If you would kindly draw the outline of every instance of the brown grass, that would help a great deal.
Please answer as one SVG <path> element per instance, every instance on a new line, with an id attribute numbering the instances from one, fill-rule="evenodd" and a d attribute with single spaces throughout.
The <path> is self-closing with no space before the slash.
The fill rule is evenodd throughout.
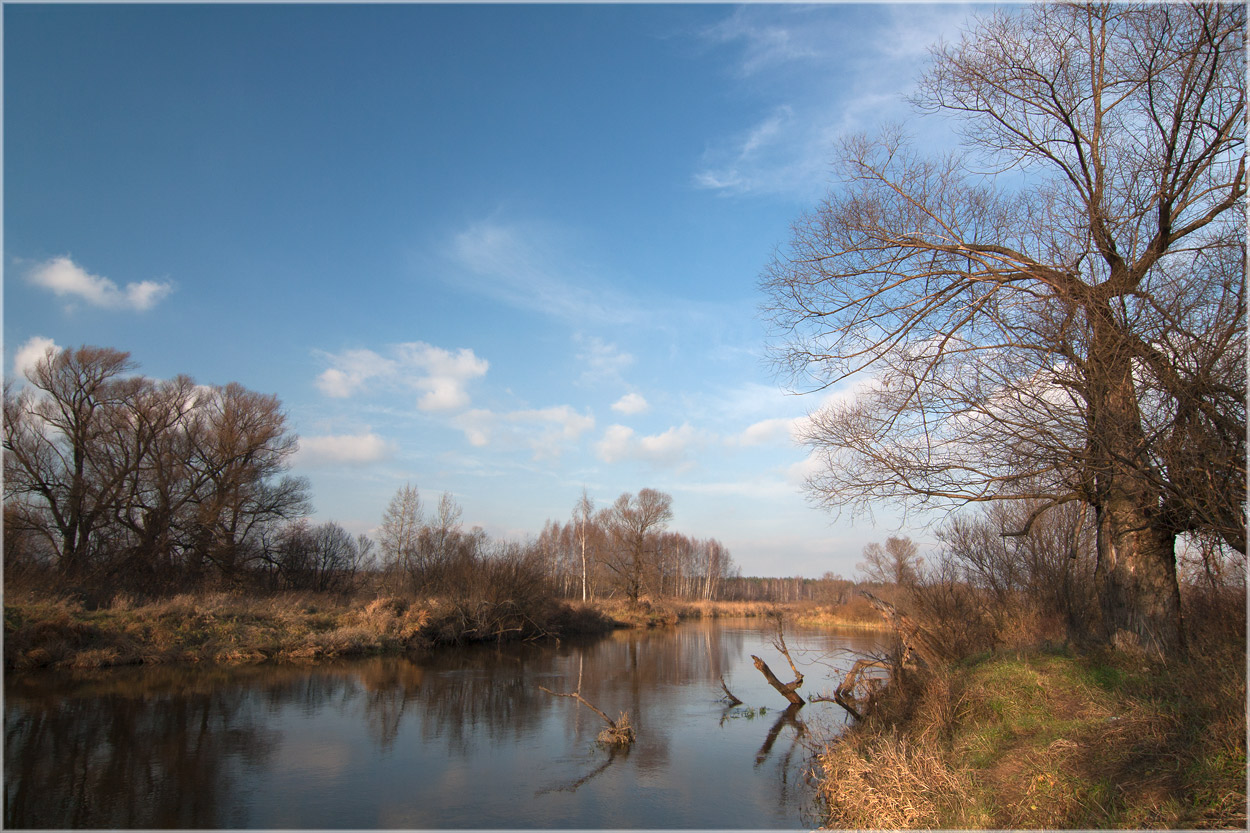
<path id="1" fill-rule="evenodd" d="M 398 652 L 478 639 L 523 638 L 609 629 L 610 621 L 597 613 L 553 604 L 544 607 L 537 622 L 523 609 L 515 613 L 523 623 L 514 629 L 487 628 L 471 614 L 489 615 L 492 626 L 500 621 L 495 609 L 481 604 L 476 611 L 441 600 L 412 600 L 392 596 L 349 602 L 333 596 L 305 593 L 252 596 L 206 591 L 143 604 L 127 596 L 118 597 L 110 607 L 90 611 L 76 601 L 63 599 L 7 601 L 5 607 L 4 665 L 11 669 L 50 667 L 84 669 L 136 664 L 211 663 L 245 664 L 268 661 L 310 661 Z"/>

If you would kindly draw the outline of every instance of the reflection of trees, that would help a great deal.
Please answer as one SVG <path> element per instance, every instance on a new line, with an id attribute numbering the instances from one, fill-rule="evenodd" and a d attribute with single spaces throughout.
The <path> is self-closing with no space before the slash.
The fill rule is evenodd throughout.
<path id="1" fill-rule="evenodd" d="M 607 757 L 603 762 L 584 775 L 570 782 L 551 787 L 541 789 L 535 792 L 536 797 L 555 792 L 575 792 L 580 787 L 605 771 L 619 758 L 623 759 L 628 757 L 631 747 L 614 745 L 607 748 Z"/>
<path id="2" fill-rule="evenodd" d="M 674 728 L 665 722 L 680 688 L 705 690 L 709 704 L 720 694 L 720 676 L 737 667 L 755 634 L 739 629 L 716 626 L 616 633 L 598 640 L 555 646 L 474 646 L 412 658 L 389 657 L 312 667 L 287 666 L 120 669 L 74 676 L 22 675 L 6 681 L 4 823 L 11 827 L 230 827 L 246 823 L 247 803 L 239 795 L 248 785 L 248 774 L 282 758 L 276 752 L 283 738 L 266 724 L 294 710 L 358 723 L 362 735 L 382 753 L 408 737 L 457 757 L 471 757 L 485 747 L 511 748 L 541 733 L 564 733 L 571 748 L 589 751 L 603 722 L 583 708 L 545 696 L 536 686 L 579 691 L 612 717 L 628 709 L 640 740 L 628 757 L 599 750 L 584 772 L 539 793 L 573 790 L 604 773 L 612 762 L 643 770 L 666 766 L 675 754 Z M 762 724 L 757 764 L 763 773 L 775 769 L 783 793 L 793 792 L 802 762 L 802 723 L 783 713 L 766 733 Z"/>
<path id="3" fill-rule="evenodd" d="M 13 695 L 5 697 L 5 827 L 99 828 L 176 827 L 210 828 L 231 826 L 228 797 L 239 788 L 235 757 L 246 766 L 262 765 L 273 738 L 260 724 L 261 717 L 248 707 L 246 691 L 236 687 L 209 692 L 162 694 L 138 697 L 117 693 L 95 696 Z"/>

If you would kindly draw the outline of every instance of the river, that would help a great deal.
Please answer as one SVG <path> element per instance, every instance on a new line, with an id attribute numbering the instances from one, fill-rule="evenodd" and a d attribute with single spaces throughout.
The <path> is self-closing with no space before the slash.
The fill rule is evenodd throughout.
<path id="1" fill-rule="evenodd" d="M 4 820 L 5 828 L 689 828 L 801 828 L 814 826 L 808 739 L 838 731 L 846 716 L 832 703 L 811 703 L 794 715 L 753 666 L 749 655 L 758 654 L 785 680 L 791 677 L 786 661 L 771 644 L 764 620 L 705 620 L 657 630 L 621 631 L 593 640 L 447 649 L 411 658 L 387 657 L 316 666 L 144 667 L 73 673 L 8 674 L 5 681 Z M 788 629 L 786 638 L 810 693 L 830 690 L 858 653 L 879 648 L 876 633 Z M 638 739 L 628 750 L 611 751 L 594 742 L 605 721 L 572 699 L 552 697 L 537 687 L 580 694 L 613 717 L 627 710 Z M 721 676 L 744 704 L 730 708 L 722 699 Z"/>

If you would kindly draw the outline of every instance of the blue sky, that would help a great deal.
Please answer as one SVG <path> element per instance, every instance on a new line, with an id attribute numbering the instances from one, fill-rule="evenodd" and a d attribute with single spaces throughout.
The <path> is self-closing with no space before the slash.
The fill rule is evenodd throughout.
<path id="1" fill-rule="evenodd" d="M 463 505 L 465 523 L 516 539 L 537 533 L 547 518 L 568 519 L 584 484 L 601 507 L 623 492 L 656 487 L 673 495 L 674 529 L 724 542 L 745 574 L 818 576 L 828 569 L 851 575 L 863 545 L 900 529 L 895 514 L 835 519 L 807 505 L 800 486 L 809 463 L 789 432 L 827 394 L 790 395 L 767 366 L 757 278 L 794 220 L 827 190 L 837 137 L 899 119 L 936 145 L 950 141 L 945 127 L 914 116 L 904 100 L 937 37 L 955 35 L 971 9 L 962 5 L 140 5 L 6 5 L 4 17 L 4 373 L 11 378 L 38 346 L 93 344 L 128 350 L 149 377 L 187 373 L 202 383 L 236 382 L 280 397 L 303 444 L 292 471 L 310 478 L 317 515 L 360 533 L 373 529 L 393 492 L 415 482 L 430 506 L 447 490 Z"/>

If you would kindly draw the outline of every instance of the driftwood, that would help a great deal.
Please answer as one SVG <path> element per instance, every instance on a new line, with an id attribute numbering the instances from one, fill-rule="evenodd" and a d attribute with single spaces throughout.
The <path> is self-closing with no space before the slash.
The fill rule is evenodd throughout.
<path id="1" fill-rule="evenodd" d="M 605 720 L 609 727 L 600 732 L 596 739 L 608 746 L 627 746 L 633 743 L 635 739 L 635 733 L 629 721 L 628 713 L 623 711 L 617 721 L 613 721 L 608 715 L 585 699 L 579 692 L 561 693 L 552 691 L 540 685 L 539 689 L 553 696 L 573 698 L 593 711 Z"/>
<path id="2" fill-rule="evenodd" d="M 890 668 L 888 664 L 880 660 L 858 659 L 832 696 L 820 695 L 811 697 L 811 702 L 834 702 L 848 712 L 856 721 L 864 720 L 864 713 L 860 705 L 861 698 L 856 695 L 855 690 L 861 683 L 869 687 L 869 697 L 882 681 L 876 678 L 862 678 L 862 672 L 868 668 Z"/>

